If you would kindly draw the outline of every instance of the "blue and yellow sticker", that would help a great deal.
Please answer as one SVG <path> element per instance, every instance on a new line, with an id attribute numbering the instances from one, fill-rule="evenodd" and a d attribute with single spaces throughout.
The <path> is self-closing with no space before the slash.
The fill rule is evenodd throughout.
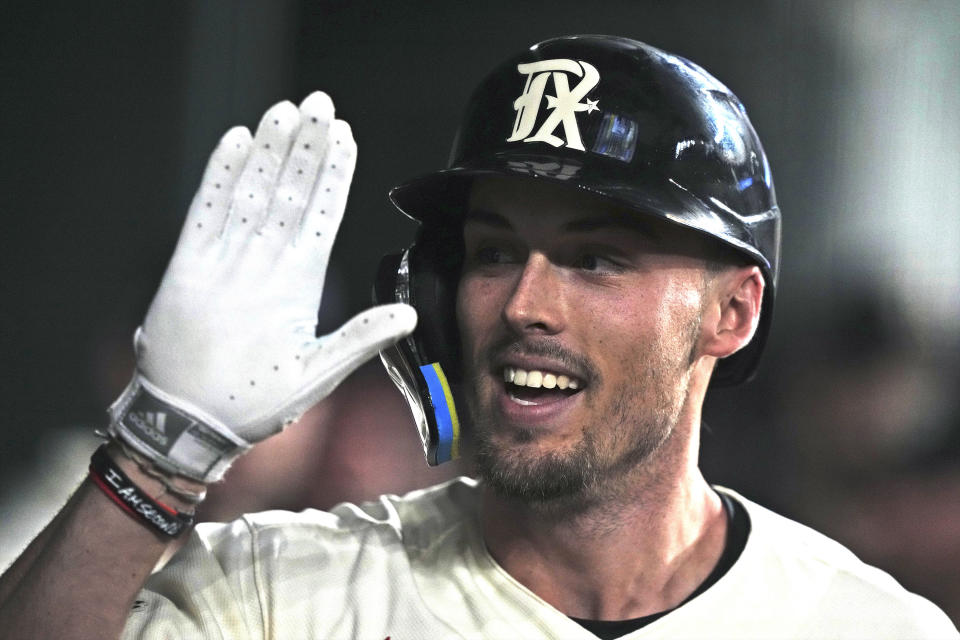
<path id="1" fill-rule="evenodd" d="M 438 432 L 437 463 L 443 463 L 459 457 L 460 431 L 460 426 L 452 393 L 446 377 L 439 363 L 435 362 L 428 365 L 421 366 L 420 370 L 427 384 L 433 405 Z"/>

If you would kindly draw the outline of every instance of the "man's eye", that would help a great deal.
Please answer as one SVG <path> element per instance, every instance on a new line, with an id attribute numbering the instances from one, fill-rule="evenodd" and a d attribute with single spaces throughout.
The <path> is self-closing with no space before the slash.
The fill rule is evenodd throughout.
<path id="1" fill-rule="evenodd" d="M 507 261 L 507 255 L 501 248 L 494 246 L 486 246 L 478 249 L 475 253 L 475 261 L 479 264 L 499 264 Z"/>
<path id="2" fill-rule="evenodd" d="M 585 254 L 576 259 L 575 266 L 578 268 L 587 271 L 596 272 L 619 271 L 621 266 L 609 259 L 593 254 Z"/>
<path id="3" fill-rule="evenodd" d="M 600 258 L 597 256 L 588 254 L 579 257 L 577 261 L 577 267 L 584 270 L 593 271 L 598 269 L 600 264 Z"/>

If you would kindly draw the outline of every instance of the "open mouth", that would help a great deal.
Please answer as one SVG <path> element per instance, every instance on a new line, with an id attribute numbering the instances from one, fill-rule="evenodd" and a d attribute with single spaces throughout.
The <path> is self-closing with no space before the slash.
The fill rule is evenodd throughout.
<path id="1" fill-rule="evenodd" d="M 518 404 L 529 406 L 533 406 L 557 402 L 582 390 L 585 386 L 583 381 L 563 374 L 540 370 L 526 370 L 508 366 L 503 369 L 505 389 L 510 399 Z"/>

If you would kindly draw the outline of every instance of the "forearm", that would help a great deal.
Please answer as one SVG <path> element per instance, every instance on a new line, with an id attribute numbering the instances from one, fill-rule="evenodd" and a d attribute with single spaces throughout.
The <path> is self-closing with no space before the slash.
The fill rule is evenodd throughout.
<path id="1" fill-rule="evenodd" d="M 80 487 L 64 508 L 0 579 L 0 627 L 5 635 L 22 639 L 63 637 L 76 638 L 109 638 L 119 636 L 135 596 L 169 544 L 170 539 L 162 537 L 126 513 L 88 478 Z M 158 481 L 142 473 L 133 462 L 114 456 L 118 464 L 137 485 L 154 497 L 164 490 Z M 190 508 L 167 494 L 163 499 L 179 509 Z"/>

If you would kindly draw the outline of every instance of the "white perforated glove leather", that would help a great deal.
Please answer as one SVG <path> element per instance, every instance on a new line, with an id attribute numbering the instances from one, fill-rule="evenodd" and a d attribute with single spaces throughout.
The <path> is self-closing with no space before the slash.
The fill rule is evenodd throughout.
<path id="1" fill-rule="evenodd" d="M 364 311 L 333 332 L 316 339 L 315 326 L 325 274 L 334 238 L 343 214 L 356 159 L 356 147 L 348 123 L 334 119 L 334 107 L 328 95 L 316 91 L 298 107 L 285 101 L 265 113 L 253 138 L 244 126 L 229 130 L 213 152 L 162 283 L 135 338 L 137 370 L 129 386 L 110 409 L 110 431 L 162 469 L 205 482 L 219 480 L 232 461 L 255 443 L 281 430 L 333 390 L 355 367 L 414 330 L 417 314 L 407 305 L 385 305 Z"/>

